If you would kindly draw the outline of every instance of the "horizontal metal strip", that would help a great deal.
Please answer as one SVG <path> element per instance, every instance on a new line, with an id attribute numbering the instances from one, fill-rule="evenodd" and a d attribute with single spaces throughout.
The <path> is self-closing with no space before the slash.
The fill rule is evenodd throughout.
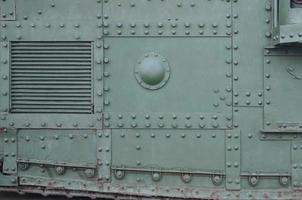
<path id="1" fill-rule="evenodd" d="M 92 62 L 89 60 L 90 61 L 80 62 L 76 61 L 60 62 L 41 62 L 11 62 L 11 66 L 14 67 L 39 67 L 56 66 L 84 66 L 91 67 Z"/>
<path id="2" fill-rule="evenodd" d="M 12 114 L 13 113 L 26 114 L 43 114 L 47 113 L 56 114 L 92 114 L 93 112 L 89 109 L 59 109 L 61 108 L 49 109 L 47 108 L 38 110 L 38 109 L 22 109 L 17 108 L 19 109 L 11 109 Z"/>
<path id="3" fill-rule="evenodd" d="M 55 160 L 54 161 L 50 160 L 39 160 L 31 158 L 29 159 L 18 158 L 17 161 L 22 163 L 26 163 L 39 164 L 45 165 L 45 164 L 53 166 L 64 166 L 69 167 L 86 168 L 96 168 L 96 164 L 92 163 L 83 163 L 85 162 L 79 163 L 72 163 Z"/>
<path id="4" fill-rule="evenodd" d="M 89 90 L 91 89 L 91 85 L 85 85 L 87 86 L 83 85 L 79 86 L 80 85 L 66 85 L 62 86 L 58 85 L 54 85 L 50 87 L 51 86 L 45 86 L 35 85 L 35 87 L 31 86 L 23 86 L 18 85 L 14 86 L 14 84 L 11 88 L 13 89 L 11 90 L 18 89 L 33 89 L 31 90 L 40 89 L 44 89 L 48 90 L 53 89 L 61 89 L 72 90 L 70 89 L 77 90 L 81 90 L 85 89 Z"/>
<path id="5" fill-rule="evenodd" d="M 65 81 L 59 80 L 48 80 L 40 81 L 42 80 L 36 81 L 33 80 L 29 81 L 15 81 L 13 80 L 11 84 L 11 85 L 15 86 L 20 85 L 37 85 L 37 84 L 42 86 L 43 85 L 62 85 L 63 88 L 66 84 L 67 86 L 71 85 L 91 85 L 91 81 L 89 80 L 63 80 Z"/>
<path id="6" fill-rule="evenodd" d="M 64 95 L 69 96 L 86 95 L 90 95 L 91 93 L 91 91 L 90 90 L 72 91 L 54 91 L 36 90 L 22 90 L 18 89 L 16 90 L 12 90 L 11 92 L 12 96 L 19 96 L 17 95 L 23 96 L 27 96 L 25 95 L 32 96 L 32 95 L 35 96 L 35 95 L 37 96 L 41 95 L 46 96 L 54 96 L 59 95 L 57 96 Z"/>
<path id="7" fill-rule="evenodd" d="M 80 97 L 82 96 L 74 97 L 62 97 L 64 96 L 59 97 L 55 97 L 51 96 L 52 97 L 12 97 L 12 102 L 16 102 L 14 103 L 21 102 L 25 102 L 34 101 L 32 102 L 41 101 L 49 101 L 68 102 L 91 102 L 91 98 L 89 97 Z"/>
<path id="8" fill-rule="evenodd" d="M 43 86 L 43 88 L 36 88 L 32 89 L 31 87 L 26 87 L 24 88 L 14 88 L 12 91 L 11 89 L 12 93 L 26 92 L 35 93 L 59 93 L 73 93 L 71 94 L 78 93 L 86 93 L 91 91 L 91 88 L 86 88 L 88 87 L 82 88 L 77 87 L 73 88 L 69 87 L 70 88 L 66 88 L 65 92 L 63 87 L 61 90 L 55 91 L 54 90 L 58 88 L 51 89 L 53 88 L 48 88 L 48 90 L 45 90 Z"/>
<path id="9" fill-rule="evenodd" d="M 71 84 L 73 83 L 67 84 L 63 84 L 65 85 L 59 84 L 54 84 L 48 83 L 50 84 L 44 83 L 46 84 L 12 84 L 11 86 L 12 90 L 19 88 L 17 89 L 23 89 L 41 89 L 43 88 L 47 90 L 50 89 L 76 89 L 74 90 L 81 89 L 85 89 L 90 90 L 91 84 Z"/>
<path id="10" fill-rule="evenodd" d="M 62 82 L 63 84 L 67 82 L 77 82 L 91 82 L 91 80 L 88 76 L 88 78 L 81 78 L 63 77 L 51 78 L 37 77 L 33 77 L 21 78 L 11 77 L 12 83 L 17 83 L 17 84 L 25 82 L 26 83 L 33 83 L 44 82 L 42 83 L 49 82 Z"/>
<path id="11" fill-rule="evenodd" d="M 15 100 L 43 100 L 43 99 L 47 100 L 58 99 L 75 100 L 86 100 L 90 101 L 91 99 L 92 98 L 88 95 L 80 95 L 82 94 L 76 95 L 56 95 L 52 94 L 48 95 L 28 95 L 20 94 L 18 95 L 11 95 L 12 99 Z"/>
<path id="12" fill-rule="evenodd" d="M 48 44 L 46 43 L 53 44 L 63 44 L 61 43 L 68 44 L 89 44 L 92 42 L 88 41 L 15 41 L 11 43 L 16 45 L 27 44 Z"/>
<path id="13" fill-rule="evenodd" d="M 287 177 L 291 176 L 289 172 L 280 172 L 276 173 L 272 172 L 260 172 L 262 173 L 254 172 L 256 173 L 250 172 L 242 172 L 241 175 L 243 177 L 248 177 L 252 176 L 261 177 L 280 177 L 284 176 Z"/>
<path id="14" fill-rule="evenodd" d="M 23 114 L 21 113 L 28 114 L 26 113 L 34 114 L 38 113 L 45 114 L 45 113 L 52 114 L 91 114 L 93 113 L 89 110 L 75 110 L 73 109 L 69 110 L 53 109 L 34 110 L 30 109 L 31 110 L 21 109 L 15 109 L 11 110 L 12 113 L 16 113 Z"/>
<path id="15" fill-rule="evenodd" d="M 29 98 L 38 99 L 72 99 L 86 99 L 90 101 L 91 99 L 91 95 L 87 94 L 66 94 L 68 95 L 60 94 L 22 94 L 24 93 L 20 94 L 19 93 L 16 95 L 12 94 L 11 97 L 13 99 L 25 99 Z"/>
<path id="16" fill-rule="evenodd" d="M 224 172 L 214 171 L 208 171 L 190 170 L 186 170 L 168 169 L 158 169 L 154 168 L 150 169 L 146 168 L 140 168 L 122 167 L 118 167 L 114 166 L 111 168 L 115 171 L 124 171 L 135 172 L 150 173 L 159 172 L 157 173 L 174 174 L 190 174 L 195 175 L 193 174 L 200 175 L 219 175 L 224 176 L 225 174 Z"/>
<path id="17" fill-rule="evenodd" d="M 57 49 L 58 50 L 62 50 L 66 49 L 69 50 L 88 51 L 92 51 L 92 46 L 88 45 L 45 45 L 47 46 L 41 45 L 29 45 L 25 46 L 25 45 L 23 46 L 11 46 L 11 50 L 14 51 L 22 51 L 27 50 L 31 51 L 36 49 L 37 50 L 50 50 L 52 51 Z"/>
<path id="18" fill-rule="evenodd" d="M 65 76 L 67 77 L 61 76 L 54 76 L 50 77 L 44 76 L 31 76 L 23 77 L 25 76 L 20 77 L 16 76 L 14 76 L 10 78 L 14 81 L 40 81 L 38 80 L 45 81 L 50 81 L 54 80 L 65 81 L 74 81 L 72 80 L 78 81 L 82 81 L 91 80 L 91 77 L 89 76 L 77 76 L 79 77 L 73 76 Z"/>
<path id="19" fill-rule="evenodd" d="M 36 109 L 44 109 L 45 107 L 49 109 L 52 108 L 70 109 L 90 109 L 91 107 L 91 105 L 87 104 L 86 105 L 84 104 L 51 104 L 42 102 L 40 103 L 32 102 L 34 103 L 20 104 L 13 104 L 12 106 L 13 110 L 14 108 L 29 109 L 29 108 Z"/>
<path id="20" fill-rule="evenodd" d="M 84 43 L 76 42 L 78 43 L 72 42 L 40 42 L 36 42 L 20 43 L 13 43 L 15 42 L 11 43 L 11 47 L 28 47 L 35 46 L 49 47 L 56 46 L 68 46 L 66 47 L 70 46 L 85 47 L 91 47 L 91 43 Z"/>
<path id="21" fill-rule="evenodd" d="M 91 52 L 91 46 L 89 45 L 90 46 L 85 45 L 81 46 L 77 45 L 45 45 L 47 46 L 41 45 L 28 45 L 26 46 L 12 46 L 11 49 L 14 50 L 22 50 L 43 49 L 47 50 L 50 49 L 65 49 L 69 50 L 69 49 L 73 50 L 77 49 L 78 50 L 90 50 Z"/>
<path id="22" fill-rule="evenodd" d="M 63 51 L 67 52 L 80 51 L 84 51 L 91 52 L 91 48 L 90 47 L 88 48 L 84 47 L 86 48 L 75 46 L 61 46 L 47 47 L 42 46 L 38 47 L 13 47 L 11 50 L 12 53 L 16 51 Z"/>
<path id="23" fill-rule="evenodd" d="M 85 106 L 89 107 L 91 106 L 91 102 L 89 101 L 82 102 L 74 101 L 68 100 L 70 101 L 58 101 L 60 102 L 54 101 L 20 101 L 14 101 L 13 99 L 12 104 L 13 102 L 13 107 L 25 105 L 28 106 L 49 106 L 47 107 L 58 106 L 64 107 L 67 106 L 72 107 Z"/>
<path id="24" fill-rule="evenodd" d="M 84 55 L 80 54 L 72 55 L 68 54 L 70 55 L 65 54 L 59 55 L 39 55 L 33 54 L 35 55 L 11 55 L 12 62 L 13 61 L 22 60 L 26 60 L 26 61 L 30 59 L 37 60 L 45 60 L 49 59 L 53 60 L 56 59 L 61 60 L 65 59 L 72 60 L 74 59 L 77 63 L 79 59 L 91 61 L 91 56 L 89 55 Z"/>
<path id="25" fill-rule="evenodd" d="M 50 59 L 48 58 L 54 59 L 59 58 L 59 59 L 63 58 L 70 59 L 91 59 L 91 55 L 89 54 L 85 55 L 79 54 L 59 54 L 61 55 L 55 54 L 36 54 L 21 54 L 23 55 L 17 54 L 13 54 L 11 57 L 11 59 L 15 60 L 26 59 L 46 59 L 44 58 Z"/>
<path id="26" fill-rule="evenodd" d="M 16 75 L 17 74 L 35 74 L 33 75 L 42 74 L 53 75 L 60 74 L 64 74 L 69 73 L 74 75 L 77 74 L 84 74 L 88 75 L 92 73 L 91 72 L 89 69 L 85 69 L 81 68 L 79 70 L 75 69 L 69 69 L 63 68 L 65 69 L 56 69 L 58 70 L 52 69 L 44 69 L 37 70 L 39 69 L 33 70 L 35 69 L 29 70 L 11 70 L 12 73 Z"/>
<path id="27" fill-rule="evenodd" d="M 91 43 L 75 43 L 59 42 L 43 42 L 45 43 L 39 42 L 34 42 L 30 43 L 11 43 L 11 46 L 14 47 L 22 47 L 39 46 L 47 47 L 50 46 L 73 46 L 86 47 L 90 47 L 91 45 Z"/>
<path id="28" fill-rule="evenodd" d="M 79 75 L 79 76 L 71 74 L 70 76 L 64 76 L 64 74 L 58 74 L 63 76 L 50 75 L 46 75 L 44 74 L 40 76 L 38 75 L 40 74 L 35 74 L 35 76 L 33 76 L 29 74 L 26 74 L 29 76 L 15 76 L 11 77 L 11 80 L 16 81 L 51 81 L 55 80 L 62 81 L 89 81 L 87 80 L 91 81 L 91 76 L 87 75 L 87 74 L 83 76 Z"/>
<path id="29" fill-rule="evenodd" d="M 48 67 L 52 68 L 53 67 L 64 68 L 64 67 L 68 68 L 81 67 L 85 67 L 85 69 L 91 69 L 91 63 L 87 62 L 89 63 L 19 63 L 21 64 L 16 63 L 12 63 L 11 68 L 12 69 L 38 69 L 42 68 L 44 69 Z"/>
<path id="30" fill-rule="evenodd" d="M 57 79 L 66 78 L 72 78 L 70 79 L 76 78 L 80 79 L 84 78 L 91 78 L 91 75 L 82 75 L 66 74 L 49 75 L 42 74 L 40 75 L 32 74 L 34 75 L 27 74 L 23 74 L 25 75 L 11 75 L 12 79 L 18 80 L 25 79 L 23 80 L 32 79 L 42 79 L 44 80 L 50 78 L 48 79 L 59 78 Z"/>
<path id="31" fill-rule="evenodd" d="M 57 49 L 55 48 L 62 49 L 70 49 L 87 50 L 91 50 L 92 48 L 92 46 L 90 45 L 59 45 L 61 44 L 54 45 L 50 45 L 46 44 L 48 45 L 17 45 L 12 45 L 11 48 L 13 50 L 21 50 L 26 49 L 24 50 L 33 49 Z"/>
<path id="32" fill-rule="evenodd" d="M 59 59 L 66 58 L 71 58 L 69 59 L 76 58 L 82 58 L 87 60 L 91 60 L 92 58 L 91 54 L 90 52 L 84 53 L 60 53 L 62 54 L 57 53 L 53 53 L 45 52 L 46 53 L 41 52 L 40 54 L 35 53 L 29 54 L 31 53 L 21 54 L 15 54 L 11 55 L 11 59 L 13 60 L 22 59 L 33 59 L 37 58 L 38 59 L 55 58 Z"/>
<path id="33" fill-rule="evenodd" d="M 36 89 L 34 90 L 41 88 L 51 88 L 53 87 L 49 87 L 49 85 L 54 87 L 55 88 L 62 88 L 66 87 L 66 89 L 71 89 L 75 88 L 83 89 L 83 88 L 91 90 L 91 87 L 92 83 L 87 81 L 83 82 L 79 82 L 81 83 L 73 82 L 61 82 L 63 83 L 47 82 L 40 83 L 34 82 L 29 82 L 22 84 L 20 82 L 18 83 L 11 82 L 12 89 Z M 24 85 L 24 87 L 21 86 Z"/>
<path id="34" fill-rule="evenodd" d="M 91 63 L 91 59 L 75 58 L 42 58 L 32 58 L 14 59 L 14 57 L 11 61 L 12 64 L 25 63 L 35 63 L 39 62 L 43 64 L 43 63 L 47 62 L 54 63 L 73 63 Z"/>
<path id="35" fill-rule="evenodd" d="M 24 54 L 59 54 L 91 54 L 91 49 L 80 49 L 78 48 L 74 49 L 70 49 L 64 48 L 66 49 L 58 48 L 54 48 L 52 49 L 11 49 L 11 53 L 12 55 L 21 54 L 21 55 Z"/>
<path id="36" fill-rule="evenodd" d="M 21 112 L 23 111 L 25 113 L 43 113 L 47 112 L 58 113 L 71 113 L 69 114 L 81 112 L 84 113 L 92 113 L 91 107 L 79 107 L 81 106 L 75 107 L 58 107 L 54 106 L 48 107 L 39 107 L 37 108 L 33 107 L 28 106 L 24 107 L 12 107 L 11 110 L 13 112 Z"/>
<path id="37" fill-rule="evenodd" d="M 28 77 L 26 78 L 22 77 L 20 78 L 16 77 L 12 77 L 11 80 L 11 82 L 15 84 L 26 83 L 40 83 L 38 82 L 47 83 L 51 83 L 55 82 L 55 83 L 59 82 L 63 84 L 68 82 L 76 84 L 78 82 L 90 83 L 91 81 L 92 80 L 88 77 L 89 78 L 83 78 L 65 77 L 55 77 L 51 78 L 37 77 Z"/>
<path id="38" fill-rule="evenodd" d="M 14 71 L 23 70 L 45 70 L 49 68 L 50 69 L 56 68 L 63 69 L 68 69 L 66 70 L 73 69 L 77 70 L 82 69 L 91 70 L 91 65 L 89 64 L 77 64 L 79 65 L 68 64 L 62 65 L 58 64 L 46 65 L 47 64 L 39 65 L 41 64 L 31 65 L 28 64 L 24 65 L 13 65 L 11 66 L 11 70 L 16 70 Z"/>
<path id="39" fill-rule="evenodd" d="M 18 45 L 19 46 L 12 46 L 10 47 L 14 50 L 24 49 L 28 50 L 26 49 L 57 49 L 55 48 L 60 49 L 79 49 L 77 50 L 82 49 L 80 50 L 84 49 L 91 50 L 91 46 L 89 45 L 62 45 L 58 44 L 56 45 L 26 45 L 22 46 Z"/>

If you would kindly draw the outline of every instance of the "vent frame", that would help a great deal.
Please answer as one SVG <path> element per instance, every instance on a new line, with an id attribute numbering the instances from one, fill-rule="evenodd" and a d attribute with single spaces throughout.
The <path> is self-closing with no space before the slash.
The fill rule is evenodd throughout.
<path id="1" fill-rule="evenodd" d="M 10 114 L 90 114 L 94 114 L 94 92 L 93 87 L 94 61 L 94 43 L 91 41 L 9 41 L 9 110 Z M 45 90 L 45 96 L 41 93 L 35 94 L 23 97 L 22 94 L 17 92 L 16 85 L 21 86 L 21 91 L 23 85 L 27 85 L 31 86 L 33 90 L 39 91 L 38 86 L 41 87 L 40 91 Z M 53 95 L 47 93 L 48 89 L 55 91 L 55 86 L 61 91 Z M 77 98 L 82 96 L 77 95 L 79 91 L 83 91 L 85 98 Z M 24 97 L 23 107 L 18 107 L 17 101 L 21 102 Z M 40 105 L 46 109 L 39 108 L 32 103 L 36 102 Z M 17 80 L 18 74 L 25 79 Z M 28 101 L 28 105 L 26 108 L 26 97 L 30 97 Z M 48 107 L 46 106 L 47 102 L 54 102 Z M 40 84 L 34 86 L 31 82 L 37 82 Z M 77 92 L 77 86 L 87 86 L 85 87 L 79 87 Z M 64 95 L 67 90 L 68 96 Z M 39 68 L 41 62 L 43 66 Z M 81 74 L 81 70 L 86 73 Z M 34 98 L 35 95 L 41 99 L 36 98 Z M 52 70 L 56 72 L 51 74 Z M 66 86 L 65 90 L 61 89 Z M 31 75 L 30 71 L 34 72 Z M 65 72 L 73 72 L 71 73 L 64 73 Z M 26 48 L 29 47 L 30 51 Z M 54 47 L 60 47 L 57 49 Z M 19 57 L 15 55 L 21 55 Z M 62 104 L 59 103 L 61 100 Z"/>

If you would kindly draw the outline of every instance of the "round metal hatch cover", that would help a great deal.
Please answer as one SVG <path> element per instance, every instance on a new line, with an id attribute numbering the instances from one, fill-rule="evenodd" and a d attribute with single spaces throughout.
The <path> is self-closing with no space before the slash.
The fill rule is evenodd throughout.
<path id="1" fill-rule="evenodd" d="M 158 54 L 153 52 L 148 52 L 150 53 L 147 53 L 137 61 L 137 63 L 135 66 L 135 76 L 138 83 L 143 87 L 147 89 L 154 90 L 160 89 L 162 87 L 168 82 L 170 75 L 170 67 L 166 58 Z"/>

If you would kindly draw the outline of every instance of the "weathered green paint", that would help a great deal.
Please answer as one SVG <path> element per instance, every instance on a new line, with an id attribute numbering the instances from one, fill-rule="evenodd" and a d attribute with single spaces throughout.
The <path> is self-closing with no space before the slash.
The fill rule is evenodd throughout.
<path id="1" fill-rule="evenodd" d="M 7 0 L 0 2 L 0 128 L 0 190 L 12 190 L 48 194 L 58 194 L 70 196 L 109 197 L 128 195 L 132 197 L 157 197 L 215 199 L 302 199 L 301 140 L 301 100 L 300 89 L 302 76 L 301 65 L 302 50 L 298 43 L 302 41 L 301 17 L 302 7 L 290 0 L 178 0 L 59 0 Z"/>

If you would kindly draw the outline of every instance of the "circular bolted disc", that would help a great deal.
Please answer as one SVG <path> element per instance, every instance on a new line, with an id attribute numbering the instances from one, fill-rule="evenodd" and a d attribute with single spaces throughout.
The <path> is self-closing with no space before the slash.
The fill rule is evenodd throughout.
<path id="1" fill-rule="evenodd" d="M 29 169 L 29 167 L 30 167 L 28 163 L 20 163 L 19 167 L 21 171 L 27 171 L 25 170 Z"/>
<path id="2" fill-rule="evenodd" d="M 123 179 L 125 176 L 125 171 L 120 170 L 116 170 L 114 174 L 115 178 L 119 180 Z"/>
<path id="3" fill-rule="evenodd" d="M 140 58 L 135 66 L 134 71 L 137 82 L 143 87 L 150 90 L 155 90 L 159 89 L 165 85 L 168 81 L 170 76 L 170 67 L 167 61 L 167 59 L 156 53 L 150 52 L 145 54 L 142 58 Z"/>
<path id="4" fill-rule="evenodd" d="M 89 178 L 93 178 L 95 175 L 95 170 L 93 169 L 85 169 L 84 171 L 85 175 Z"/>
<path id="5" fill-rule="evenodd" d="M 63 175 L 65 172 L 65 168 L 61 166 L 57 166 L 59 167 L 55 167 L 55 170 L 58 175 Z"/>
<path id="6" fill-rule="evenodd" d="M 259 177 L 254 176 L 250 176 L 252 177 L 249 177 L 249 182 L 251 186 L 256 186 L 259 182 Z"/>
<path id="7" fill-rule="evenodd" d="M 289 177 L 280 177 L 279 181 L 282 186 L 287 186 L 289 183 Z"/>
<path id="8" fill-rule="evenodd" d="M 160 173 L 156 172 L 153 172 L 152 175 L 152 180 L 156 182 L 160 181 L 162 177 Z"/>
<path id="9" fill-rule="evenodd" d="M 218 186 L 222 184 L 223 180 L 222 176 L 218 175 L 214 175 L 216 176 L 212 176 L 212 181 L 214 185 Z"/>
<path id="10" fill-rule="evenodd" d="M 182 181 L 185 183 L 190 183 L 192 179 L 192 176 L 189 174 L 183 174 L 181 177 Z"/>

